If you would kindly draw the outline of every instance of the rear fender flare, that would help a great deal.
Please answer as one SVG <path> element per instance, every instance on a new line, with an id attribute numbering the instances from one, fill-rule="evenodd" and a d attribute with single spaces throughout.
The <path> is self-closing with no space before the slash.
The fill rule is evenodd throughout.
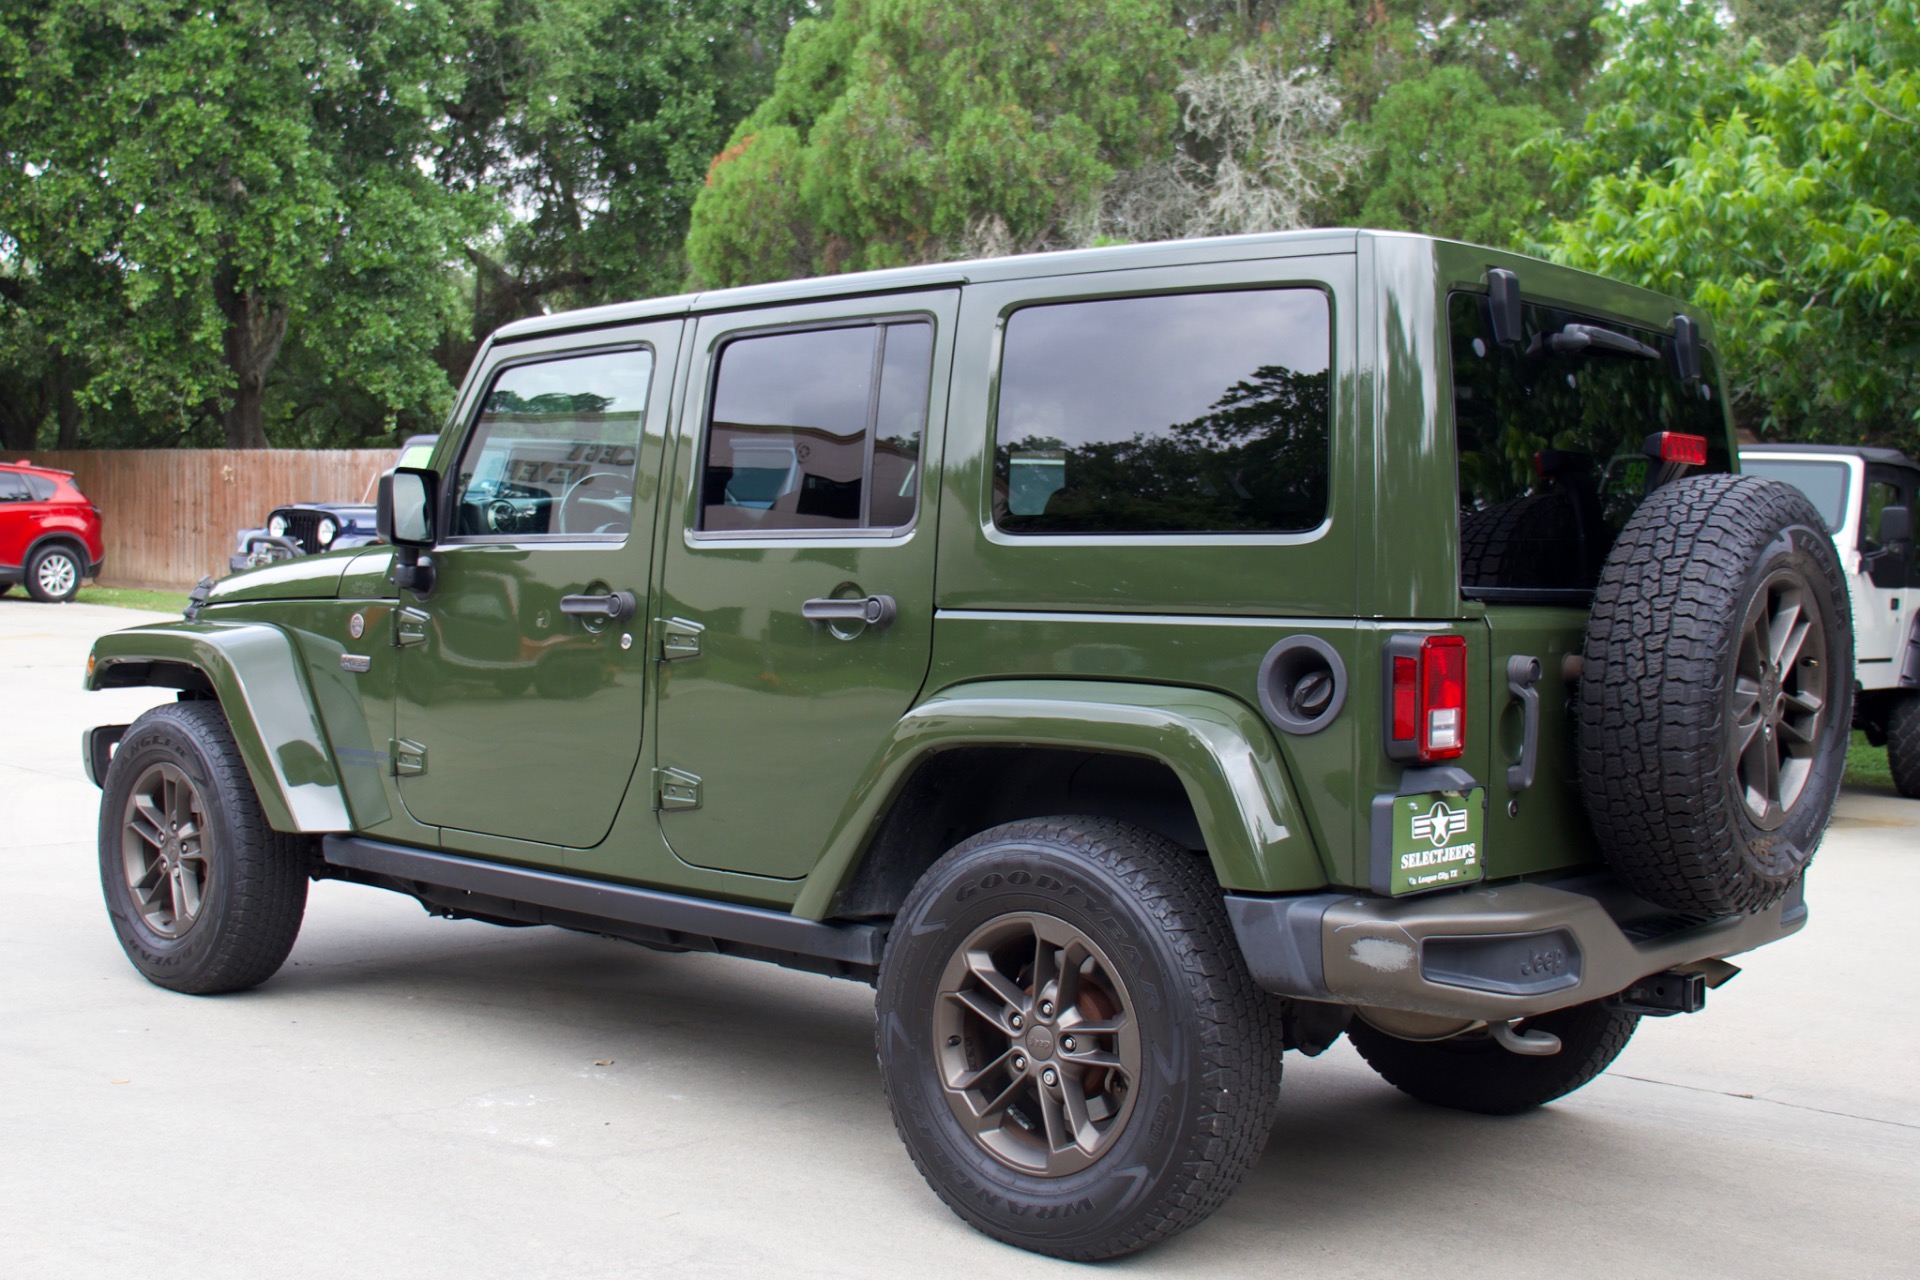
<path id="1" fill-rule="evenodd" d="M 85 684 L 89 690 L 143 686 L 196 689 L 219 700 L 270 825 L 282 832 L 339 832 L 353 829 L 334 761 L 293 641 L 281 628 L 261 623 L 230 624 L 195 622 L 132 628 L 99 637 L 90 656 Z"/>
<path id="2" fill-rule="evenodd" d="M 802 917 L 824 919 L 836 895 L 854 872 L 882 818 L 915 770 L 929 756 L 943 749 L 1000 745 L 1058 747 L 1149 757 L 1167 765 L 1179 780 L 1191 804 L 1222 887 L 1267 893 L 1318 888 L 1327 884 L 1327 874 L 1270 731 L 1255 712 L 1233 698 L 1203 690 L 1113 682 L 1030 680 L 982 682 L 955 686 L 929 698 L 904 716 L 865 772 L 865 780 L 842 812 L 821 860 L 806 880 L 793 911 Z"/>

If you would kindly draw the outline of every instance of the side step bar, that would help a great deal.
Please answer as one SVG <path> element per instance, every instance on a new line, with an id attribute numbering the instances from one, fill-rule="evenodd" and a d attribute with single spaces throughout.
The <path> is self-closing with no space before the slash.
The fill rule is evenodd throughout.
<path id="1" fill-rule="evenodd" d="M 322 858 L 331 867 L 361 874 L 342 877 L 412 894 L 433 907 L 478 917 L 503 917 L 516 922 L 543 923 L 626 938 L 653 946 L 733 954 L 866 979 L 879 967 L 885 932 L 872 924 L 815 922 L 778 911 L 713 901 L 346 836 L 329 835 L 322 838 Z"/>

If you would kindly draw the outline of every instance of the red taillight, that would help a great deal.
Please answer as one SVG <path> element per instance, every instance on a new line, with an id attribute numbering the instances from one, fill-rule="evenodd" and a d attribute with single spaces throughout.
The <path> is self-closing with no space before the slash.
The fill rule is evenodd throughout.
<path id="1" fill-rule="evenodd" d="M 1412 742 L 1417 732 L 1418 668 L 1418 657 L 1394 655 L 1390 658 L 1391 670 L 1390 737 L 1397 741 Z"/>
<path id="2" fill-rule="evenodd" d="M 1464 638 L 1456 635 L 1408 636 L 1393 636 L 1388 643 L 1387 753 L 1390 757 L 1427 763 L 1463 756 L 1466 730 L 1467 652 Z"/>
<path id="3" fill-rule="evenodd" d="M 1418 756 L 1422 761 L 1458 758 L 1464 750 L 1466 698 L 1466 650 L 1464 638 L 1456 635 L 1427 637 L 1421 645 L 1421 697 L 1418 712 L 1419 733 Z"/>
<path id="4" fill-rule="evenodd" d="M 1675 432 L 1662 432 L 1657 434 L 1659 460 L 1664 462 L 1703 467 L 1707 461 L 1707 441 L 1705 437 Z"/>

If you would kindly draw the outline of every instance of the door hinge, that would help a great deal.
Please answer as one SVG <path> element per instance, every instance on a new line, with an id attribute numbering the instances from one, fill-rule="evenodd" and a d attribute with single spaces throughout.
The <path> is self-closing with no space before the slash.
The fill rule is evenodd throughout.
<path id="1" fill-rule="evenodd" d="M 654 769 L 655 797 L 655 808 L 660 811 L 697 809 L 701 804 L 701 780 L 698 776 L 682 770 L 662 767 Z"/>
<path id="2" fill-rule="evenodd" d="M 659 620 L 662 638 L 662 659 L 668 661 L 699 656 L 704 625 L 697 622 L 679 618 L 664 618 Z"/>
<path id="3" fill-rule="evenodd" d="M 424 744 L 409 740 L 393 739 L 390 744 L 390 755 L 394 774 L 401 777 L 416 776 L 425 773 L 427 768 L 427 749 Z"/>
<path id="4" fill-rule="evenodd" d="M 397 610 L 394 638 L 395 647 L 402 647 L 423 644 L 428 640 L 430 615 L 421 610 L 409 607 Z"/>

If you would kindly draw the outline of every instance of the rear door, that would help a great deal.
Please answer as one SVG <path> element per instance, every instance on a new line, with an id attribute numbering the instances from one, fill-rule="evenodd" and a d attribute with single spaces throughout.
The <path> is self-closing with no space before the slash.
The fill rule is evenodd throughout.
<path id="1" fill-rule="evenodd" d="M 24 474 L 0 469 L 0 567 L 24 570 L 24 559 L 32 538 L 32 512 L 38 509 L 38 504 L 33 503 L 33 494 Z"/>
<path id="2" fill-rule="evenodd" d="M 927 474 L 937 469 L 957 292 L 948 290 L 704 317 L 698 321 L 688 394 L 677 434 L 672 522 L 664 530 L 658 769 L 653 782 L 663 835 L 678 858 L 695 866 L 783 878 L 806 875 L 872 759 L 924 682 L 931 652 L 935 525 Z"/>

